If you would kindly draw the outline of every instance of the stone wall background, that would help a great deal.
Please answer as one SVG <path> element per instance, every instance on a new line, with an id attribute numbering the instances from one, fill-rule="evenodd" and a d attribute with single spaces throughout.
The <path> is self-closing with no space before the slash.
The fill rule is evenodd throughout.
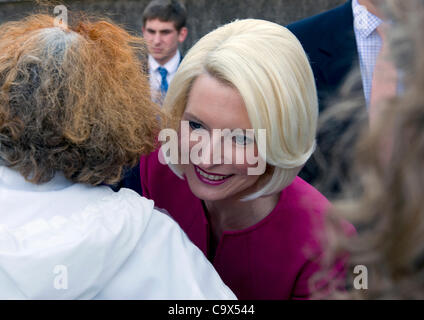
<path id="1" fill-rule="evenodd" d="M 303 18 L 331 9 L 345 2 L 347 0 L 181 0 L 185 3 L 188 13 L 188 22 L 189 34 L 181 49 L 184 54 L 197 40 L 210 31 L 221 25 L 238 18 L 257 18 L 272 21 L 284 25 Z M 108 17 L 136 34 L 141 36 L 141 15 L 145 7 L 150 0 L 75 0 L 54 1 L 66 5 L 69 11 L 84 11 Z M 40 7 L 35 1 L 15 0 L 0 0 L 0 23 L 10 20 L 15 20 L 29 13 L 40 11 Z"/>

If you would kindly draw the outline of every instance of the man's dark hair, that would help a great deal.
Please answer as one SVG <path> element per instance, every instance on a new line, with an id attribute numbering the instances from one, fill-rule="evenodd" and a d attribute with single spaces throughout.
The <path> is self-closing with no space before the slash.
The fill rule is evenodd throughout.
<path id="1" fill-rule="evenodd" d="M 145 9 L 143 13 L 143 26 L 145 26 L 147 20 L 158 19 L 165 22 L 174 22 L 175 27 L 177 31 L 181 31 L 179 30 L 186 25 L 186 17 L 187 15 L 185 6 L 177 0 L 152 0 Z"/>

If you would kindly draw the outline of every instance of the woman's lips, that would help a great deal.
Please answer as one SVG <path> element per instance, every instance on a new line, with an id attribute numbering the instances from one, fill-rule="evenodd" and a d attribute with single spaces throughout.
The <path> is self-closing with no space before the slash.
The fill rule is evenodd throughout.
<path id="1" fill-rule="evenodd" d="M 215 174 L 210 173 L 203 170 L 196 166 L 194 166 L 194 170 L 198 178 L 203 182 L 210 185 L 218 185 L 222 184 L 228 180 L 229 178 L 233 176 L 233 174 L 229 175 Z"/>

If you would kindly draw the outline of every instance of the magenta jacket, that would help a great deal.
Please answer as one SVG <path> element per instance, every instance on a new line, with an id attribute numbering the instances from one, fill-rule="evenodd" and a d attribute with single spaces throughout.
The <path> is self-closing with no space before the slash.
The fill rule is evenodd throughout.
<path id="1" fill-rule="evenodd" d="M 323 229 L 324 215 L 329 206 L 328 200 L 313 187 L 297 176 L 292 184 L 281 192 L 279 202 L 272 212 L 257 224 L 242 230 L 224 232 L 216 251 L 215 256 L 211 262 L 223 280 L 240 299 L 308 299 L 310 294 L 308 280 L 319 268 L 314 258 L 321 254 L 318 238 Z M 147 156 L 141 158 L 140 167 L 143 196 L 153 199 L 157 207 L 166 209 L 178 223 L 192 241 L 208 258 L 208 243 L 210 235 L 208 222 L 200 200 L 191 191 L 186 181 L 182 180 L 173 173 L 167 165 L 162 165 L 158 159 L 158 150 Z"/>

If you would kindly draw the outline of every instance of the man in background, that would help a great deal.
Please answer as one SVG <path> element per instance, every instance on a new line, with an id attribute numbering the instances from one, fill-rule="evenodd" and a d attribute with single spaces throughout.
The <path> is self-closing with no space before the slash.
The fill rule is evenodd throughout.
<path id="1" fill-rule="evenodd" d="M 152 96 L 152 100 L 157 103 L 161 104 L 168 89 L 168 87 L 174 76 L 182 59 L 178 46 L 185 41 L 188 31 L 186 25 L 186 19 L 187 15 L 186 10 L 183 4 L 175 0 L 153 0 L 148 4 L 143 13 L 143 26 L 142 28 L 143 36 L 146 41 L 149 53 L 148 58 L 148 66 Z"/>
<path id="2" fill-rule="evenodd" d="M 178 1 L 174 0 L 153 0 L 148 4 L 143 13 L 143 24 L 142 28 L 143 36 L 147 44 L 148 52 L 148 69 L 152 100 L 161 106 L 164 99 L 170 83 L 174 76 L 182 59 L 178 46 L 186 39 L 188 31 L 186 25 L 186 20 L 187 14 L 184 5 Z M 139 163 L 125 174 L 123 179 L 118 186 L 113 187 L 115 191 L 123 187 L 131 189 L 142 195 L 142 191 L 140 177 L 140 168 Z"/>
<path id="3" fill-rule="evenodd" d="M 378 0 L 349 0 L 345 4 L 323 13 L 296 22 L 287 26 L 296 36 L 302 44 L 310 60 L 316 81 L 320 108 L 320 114 L 331 104 L 331 100 L 337 97 L 338 93 L 348 74 L 353 70 L 360 72 L 362 81 L 357 89 L 363 97 L 368 111 L 374 105 L 373 100 L 381 99 L 382 95 L 389 96 L 394 94 L 392 89 L 388 89 L 384 80 L 388 78 L 375 71 L 383 46 L 383 38 L 381 32 L 383 18 L 375 5 Z M 337 159 L 333 158 L 332 149 L 339 139 L 351 124 L 349 120 L 319 129 L 317 137 L 317 151 L 325 162 L 327 168 L 332 168 L 337 160 L 341 170 L 338 180 L 330 183 L 316 184 L 325 180 L 327 172 L 318 165 L 316 154 L 310 159 L 299 175 L 310 183 L 316 186 L 326 197 L 333 198 L 339 194 L 344 172 L 348 172 L 351 159 L 345 155 L 338 155 Z M 388 70 L 387 64 L 383 69 Z M 350 154 L 346 149 L 346 154 Z"/>

